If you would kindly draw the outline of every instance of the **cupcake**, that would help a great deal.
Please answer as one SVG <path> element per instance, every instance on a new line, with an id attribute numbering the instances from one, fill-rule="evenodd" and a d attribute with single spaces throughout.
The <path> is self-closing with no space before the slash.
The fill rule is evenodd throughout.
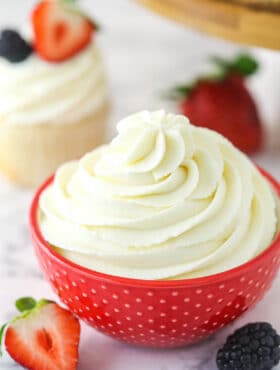
<path id="1" fill-rule="evenodd" d="M 106 124 L 108 113 L 108 98 L 106 81 L 102 59 L 95 38 L 97 26 L 74 5 L 66 1 L 52 0 L 38 3 L 32 14 L 32 34 L 31 41 L 26 39 L 19 32 L 12 30 L 4 30 L 1 35 L 0 46 L 0 170 L 16 183 L 26 186 L 36 186 L 53 172 L 63 162 L 81 157 L 84 153 L 103 143 L 106 133 Z"/>
<path id="2" fill-rule="evenodd" d="M 80 160 L 64 164 L 56 173 L 53 183 L 45 189 L 40 198 L 39 222 L 41 231 L 46 241 L 60 254 L 79 265 L 111 275 L 150 280 L 167 280 L 207 276 L 234 268 L 252 259 L 271 244 L 279 230 L 279 199 L 266 179 L 248 158 L 217 132 L 191 125 L 186 116 L 169 114 L 162 111 L 150 112 L 144 111 L 125 118 L 117 124 L 118 135 L 110 144 L 102 146 L 87 154 Z"/>

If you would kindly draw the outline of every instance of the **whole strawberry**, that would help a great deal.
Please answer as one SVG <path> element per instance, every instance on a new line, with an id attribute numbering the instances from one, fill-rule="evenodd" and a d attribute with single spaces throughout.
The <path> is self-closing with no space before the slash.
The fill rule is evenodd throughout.
<path id="1" fill-rule="evenodd" d="M 78 357 L 78 350 L 80 335 L 80 325 L 78 320 L 68 311 L 58 305 L 54 302 L 42 299 L 37 302 L 32 298 L 27 297 L 17 300 L 16 305 L 21 314 L 8 323 L 4 325 L 0 331 L 0 345 L 4 334 L 4 343 L 7 351 L 13 359 L 24 367 L 30 370 L 73 370 L 77 369 Z"/>
<path id="2" fill-rule="evenodd" d="M 246 86 L 246 77 L 254 73 L 258 67 L 257 63 L 248 55 L 240 55 L 232 61 L 216 58 L 213 59 L 217 67 L 217 72 L 213 75 L 199 78 L 189 85 L 176 87 L 173 91 L 174 97 L 179 100 L 179 106 L 182 113 L 187 116 L 194 125 L 209 128 L 218 132 L 225 136 L 236 146 L 241 150 L 247 153 L 252 153 L 261 149 L 263 141 L 263 133 L 261 121 L 258 112 L 256 104 Z"/>

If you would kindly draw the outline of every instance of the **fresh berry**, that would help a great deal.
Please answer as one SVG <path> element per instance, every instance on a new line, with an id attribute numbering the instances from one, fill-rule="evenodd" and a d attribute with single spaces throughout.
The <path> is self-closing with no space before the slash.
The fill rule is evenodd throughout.
<path id="1" fill-rule="evenodd" d="M 217 58 L 215 62 L 219 64 L 219 73 L 212 76 L 207 76 L 197 80 L 190 86 L 182 86 L 176 91 L 181 94 L 180 105 L 181 112 L 189 118 L 192 123 L 198 126 L 207 127 L 220 133 L 226 137 L 236 146 L 241 150 L 248 153 L 256 152 L 261 148 L 263 140 L 263 132 L 261 122 L 256 105 L 245 84 L 245 76 L 252 74 L 256 69 L 256 65 L 253 60 L 248 57 L 241 56 L 232 63 Z"/>
<path id="2" fill-rule="evenodd" d="M 251 323 L 239 329 L 227 338 L 227 340 L 223 347 L 218 352 L 216 361 L 219 370 L 270 370 L 280 362 L 280 337 L 269 323 L 259 322 L 261 323 Z"/>
<path id="3" fill-rule="evenodd" d="M 18 63 L 24 61 L 31 54 L 33 50 L 30 44 L 27 43 L 16 31 L 7 29 L 1 32 L 0 41 L 0 56 L 8 60 L 13 63 Z"/>
<path id="4" fill-rule="evenodd" d="M 96 25 L 73 5 L 70 0 L 66 1 L 67 0 L 55 0 L 51 1 L 47 0 L 41 0 L 35 8 L 32 15 L 32 20 L 34 32 L 34 46 L 38 54 L 44 59 L 51 62 L 62 62 L 74 56 L 86 47 L 91 41 L 94 32 L 97 28 Z"/>
<path id="5" fill-rule="evenodd" d="M 78 320 L 68 311 L 57 305 L 56 303 L 42 299 L 37 302 L 31 298 L 23 298 L 17 301 L 16 305 L 21 314 L 1 329 L 0 334 L 5 335 L 4 343 L 7 351 L 13 359 L 24 367 L 30 370 L 73 370 L 77 369 L 78 357 L 78 350 L 80 335 L 80 325 Z"/>

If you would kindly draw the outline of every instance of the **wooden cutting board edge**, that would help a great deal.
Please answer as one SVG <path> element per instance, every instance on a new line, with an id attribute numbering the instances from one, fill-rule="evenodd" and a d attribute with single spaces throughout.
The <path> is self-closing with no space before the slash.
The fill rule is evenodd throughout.
<path id="1" fill-rule="evenodd" d="M 208 34 L 228 40 L 253 46 L 257 46 L 276 50 L 280 50 L 280 13 L 269 11 L 262 11 L 249 8 L 245 6 L 228 3 L 226 1 L 212 0 L 136 0 L 156 12 L 164 16 Z"/>

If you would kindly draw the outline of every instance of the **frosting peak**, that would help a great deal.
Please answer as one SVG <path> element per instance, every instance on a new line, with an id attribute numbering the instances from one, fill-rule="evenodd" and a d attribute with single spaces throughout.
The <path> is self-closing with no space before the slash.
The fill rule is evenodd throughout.
<path id="1" fill-rule="evenodd" d="M 41 228 L 46 240 L 56 247 L 65 257 L 95 270 L 117 275 L 146 279 L 173 279 L 207 275 L 226 270 L 248 261 L 270 244 L 276 232 L 276 199 L 269 184 L 251 162 L 224 138 L 215 132 L 192 126 L 186 117 L 167 113 L 163 111 L 151 112 L 144 111 L 125 118 L 117 125 L 118 135 L 110 144 L 97 149 L 86 155 L 78 162 L 71 162 L 61 167 L 55 177 L 54 184 L 44 191 L 40 201 L 41 213 Z"/>
<path id="2" fill-rule="evenodd" d="M 163 111 L 151 113 L 145 111 L 129 117 L 119 122 L 117 129 L 119 134 L 112 142 L 104 153 L 96 169 L 97 173 L 102 169 L 108 169 L 110 172 L 122 174 L 146 174 L 149 172 L 156 179 L 160 179 L 174 172 L 186 160 L 192 156 L 193 152 L 193 147 L 191 131 L 189 122 L 187 118 L 181 119 L 177 116 L 167 114 Z"/>

